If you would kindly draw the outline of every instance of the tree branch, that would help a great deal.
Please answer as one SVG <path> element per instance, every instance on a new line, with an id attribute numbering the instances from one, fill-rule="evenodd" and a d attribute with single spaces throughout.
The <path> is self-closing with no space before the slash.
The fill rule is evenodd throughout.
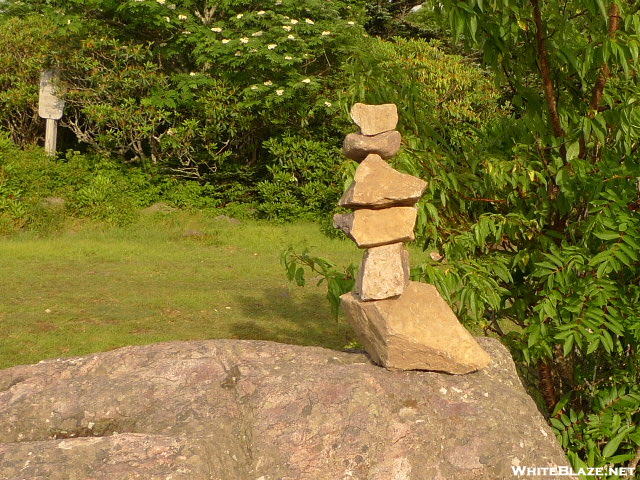
<path id="1" fill-rule="evenodd" d="M 603 63 L 600 73 L 592 91 L 589 107 L 590 107 L 590 116 L 593 116 L 599 109 L 605 87 L 610 74 L 610 70 L 607 64 Z M 620 18 L 618 5 L 614 2 L 612 2 L 609 11 L 609 26 L 608 33 L 610 38 L 613 37 L 619 28 L 619 24 Z M 580 143 L 579 158 L 586 158 L 586 140 L 583 135 L 580 139 Z"/>
<path id="2" fill-rule="evenodd" d="M 610 75 L 610 71 L 608 66 L 605 62 L 602 67 L 600 74 L 592 92 L 590 104 L 590 108 L 592 111 L 596 111 L 600 105 L 604 89 L 607 81 Z M 616 3 L 612 1 L 609 12 L 609 37 L 612 38 L 619 27 L 619 22 L 620 18 L 619 13 L 619 9 Z"/>
<path id="3" fill-rule="evenodd" d="M 640 461 L 640 447 L 638 447 L 636 451 L 636 454 L 634 459 L 628 464 L 628 468 L 630 468 L 632 472 L 636 469 L 637 466 Z M 625 478 L 626 479 L 631 479 L 633 475 L 633 473 L 629 473 Z"/>
<path id="4" fill-rule="evenodd" d="M 566 133 L 563 128 L 558 114 L 556 97 L 554 85 L 552 80 L 548 52 L 545 43 L 545 28 L 542 19 L 539 0 L 530 0 L 533 10 L 534 22 L 536 26 L 536 43 L 538 54 L 540 72 L 542 80 L 545 97 L 554 134 L 557 137 L 565 137 Z M 566 148 L 563 143 L 560 150 L 563 158 L 566 161 Z"/>

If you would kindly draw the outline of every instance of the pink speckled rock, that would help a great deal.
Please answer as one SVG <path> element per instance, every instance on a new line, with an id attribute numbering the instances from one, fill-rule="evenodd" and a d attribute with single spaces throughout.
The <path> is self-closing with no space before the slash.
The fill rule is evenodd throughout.
<path id="1" fill-rule="evenodd" d="M 0 478 L 14 480 L 337 480 L 390 480 L 513 479 L 511 465 L 547 466 L 568 464 L 551 431 L 520 383 L 508 351 L 495 340 L 478 339 L 493 361 L 486 369 L 462 377 L 426 372 L 394 372 L 375 366 L 364 355 L 258 341 L 223 340 L 167 343 L 121 349 L 84 357 L 47 361 L 0 371 Z"/>

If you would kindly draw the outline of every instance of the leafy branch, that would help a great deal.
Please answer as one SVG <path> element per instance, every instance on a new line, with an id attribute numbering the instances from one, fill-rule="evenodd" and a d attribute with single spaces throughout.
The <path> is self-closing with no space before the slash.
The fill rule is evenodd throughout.
<path id="1" fill-rule="evenodd" d="M 340 305 L 340 296 L 352 290 L 355 284 L 355 280 L 357 273 L 357 267 L 351 264 L 342 271 L 338 270 L 335 264 L 323 258 L 311 256 L 306 248 L 302 253 L 297 253 L 290 247 L 281 253 L 281 264 L 285 267 L 288 280 L 293 281 L 299 286 L 303 286 L 306 284 L 305 271 L 319 276 L 317 284 L 319 286 L 325 282 L 327 286 L 327 293 L 326 297 L 331 305 L 331 313 L 337 321 Z"/>

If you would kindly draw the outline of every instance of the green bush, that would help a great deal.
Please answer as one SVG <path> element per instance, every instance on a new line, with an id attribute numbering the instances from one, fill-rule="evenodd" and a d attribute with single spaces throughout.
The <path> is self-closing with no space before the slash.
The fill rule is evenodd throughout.
<path id="1" fill-rule="evenodd" d="M 55 38 L 56 24 L 50 19 L 40 16 L 31 16 L 24 19 L 8 17 L 4 19 L 0 13 L 0 128 L 8 133 L 13 141 L 22 146 L 33 145 L 44 136 L 44 120 L 39 118 L 37 105 L 40 74 L 48 65 L 49 57 Z"/>
<path id="2" fill-rule="evenodd" d="M 159 200 L 163 190 L 156 177 L 136 168 L 126 168 L 114 162 L 103 158 L 71 152 L 65 157 L 59 159 L 47 155 L 39 148 L 22 149 L 11 142 L 7 134 L 0 132 L 0 224 L 4 235 L 23 229 L 44 233 L 49 233 L 62 227 L 65 218 L 72 216 L 119 224 L 131 222 L 135 217 L 139 208 Z"/>
<path id="3" fill-rule="evenodd" d="M 52 168 L 52 160 L 39 149 L 33 148 L 23 150 L 18 147 L 9 139 L 9 135 L 0 130 L 0 234 L 9 234 L 23 228 L 29 228 L 39 231 L 48 231 L 60 225 L 63 214 L 59 208 L 46 208 L 42 201 L 46 198 L 58 195 L 64 188 L 67 174 Z"/>
<path id="4" fill-rule="evenodd" d="M 436 284 L 463 317 L 502 337 L 511 347 L 528 381 L 536 385 L 553 427 L 575 467 L 599 467 L 610 464 L 635 466 L 640 456 L 640 392 L 638 385 L 640 334 L 640 227 L 638 178 L 640 174 L 637 151 L 640 134 L 637 74 L 630 69 L 638 60 L 640 13 L 626 2 L 574 0 L 563 5 L 535 0 L 520 4 L 499 0 L 492 4 L 443 0 L 440 4 L 454 33 L 481 52 L 512 101 L 514 114 L 486 125 L 462 152 L 452 151 L 438 162 L 427 156 L 416 157 L 414 167 L 441 173 L 440 194 L 426 193 L 424 215 L 434 226 L 424 231 L 425 246 L 442 254 L 442 260 L 421 266 L 421 278 Z"/>
<path id="5" fill-rule="evenodd" d="M 161 182 L 158 195 L 161 200 L 175 207 L 190 210 L 210 210 L 219 207 L 220 203 L 215 197 L 215 190 L 212 185 L 208 184 L 203 185 L 197 182 L 191 181 L 178 180 L 173 178 L 167 178 Z"/>
<path id="6" fill-rule="evenodd" d="M 7 31 L 29 30 L 29 35 L 0 35 L 0 63 L 7 68 L 3 86 L 12 93 L 32 82 L 20 105 L 6 103 L 5 118 L 21 115 L 17 108 L 35 111 L 38 72 L 52 64 L 61 69 L 67 105 L 60 127 L 73 133 L 79 144 L 99 154 L 150 168 L 160 167 L 173 176 L 199 180 L 203 184 L 232 186 L 233 191 L 256 184 L 270 156 L 262 143 L 267 139 L 293 133 L 322 142 L 334 135 L 335 92 L 342 60 L 362 38 L 362 6 L 356 2 L 277 2 L 269 7 L 255 1 L 219 2 L 213 7 L 189 0 L 167 2 L 127 0 L 123 2 L 58 0 L 23 3 L 8 1 L 8 14 L 0 18 Z M 16 125 L 11 132 L 22 143 L 32 141 L 28 131 Z M 27 74 L 24 66 L 18 67 L 18 47 L 32 59 Z M 28 38 L 42 37 L 46 45 L 36 48 Z"/>
<path id="7" fill-rule="evenodd" d="M 281 138 L 273 138 L 265 142 L 264 145 L 273 159 L 267 163 L 268 179 L 258 183 L 258 214 L 264 218 L 285 220 L 318 218 L 326 215 L 334 209 L 342 191 L 341 171 L 342 157 L 341 153 L 337 148 L 327 144 L 302 138 L 298 136 L 288 136 Z"/>

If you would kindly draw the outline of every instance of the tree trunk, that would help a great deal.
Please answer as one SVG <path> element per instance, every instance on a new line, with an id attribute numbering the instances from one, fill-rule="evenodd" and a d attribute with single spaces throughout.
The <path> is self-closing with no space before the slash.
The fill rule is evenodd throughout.
<path id="1" fill-rule="evenodd" d="M 553 132 L 556 137 L 565 137 L 566 133 L 562 127 L 558 111 L 555 90 L 551 74 L 548 52 L 545 43 L 546 31 L 542 19 L 539 0 L 530 0 L 533 10 L 534 22 L 536 26 L 536 42 L 539 66 L 546 101 L 548 109 Z M 566 146 L 563 144 L 560 149 L 563 159 L 566 160 Z"/>

